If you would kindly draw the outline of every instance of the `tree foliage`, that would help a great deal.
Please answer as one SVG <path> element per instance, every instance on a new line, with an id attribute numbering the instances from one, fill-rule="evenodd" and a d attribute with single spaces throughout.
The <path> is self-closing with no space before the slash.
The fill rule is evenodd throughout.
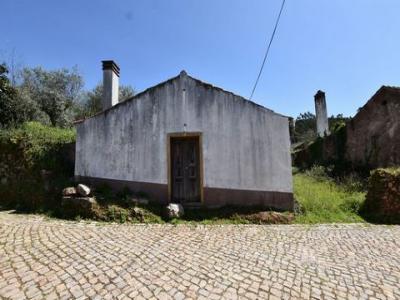
<path id="1" fill-rule="evenodd" d="M 342 127 L 346 125 L 346 122 L 350 120 L 352 118 L 348 117 L 344 117 L 343 114 L 339 114 L 335 116 L 333 114 L 329 119 L 329 128 L 331 132 L 333 132 L 337 131 Z"/>
<path id="2" fill-rule="evenodd" d="M 80 103 L 76 108 L 76 118 L 83 118 L 92 116 L 102 111 L 102 101 L 103 85 L 99 82 L 92 90 L 85 92 L 82 96 Z M 121 85 L 119 88 L 119 102 L 122 102 L 131 97 L 134 96 L 135 92 L 133 88 L 130 86 Z"/>
<path id="3" fill-rule="evenodd" d="M 10 81 L 10 75 L 5 64 L 1 64 L 0 69 L 0 127 L 13 127 L 29 121 L 37 121 L 43 124 L 61 127 L 70 127 L 73 121 L 77 119 L 89 117 L 102 111 L 102 96 L 103 88 L 101 83 L 89 91 L 83 91 L 83 79 L 76 68 L 68 69 L 65 68 L 53 70 L 46 70 L 40 67 L 36 67 L 32 68 L 26 67 L 18 69 L 18 74 L 13 74 L 14 84 Z M 132 97 L 135 93 L 134 89 L 130 86 L 125 86 L 121 85 L 119 91 L 119 96 L 120 102 Z"/>
<path id="4" fill-rule="evenodd" d="M 302 113 L 296 118 L 295 123 L 295 130 L 294 134 L 295 138 L 296 141 L 301 142 L 313 140 L 317 136 L 316 133 L 316 119 L 315 115 L 310 112 L 304 112 L 306 113 Z"/>
<path id="5" fill-rule="evenodd" d="M 78 72 L 76 68 L 70 69 L 62 69 L 50 71 L 45 70 L 39 67 L 33 68 L 24 68 L 21 73 L 21 78 L 18 86 L 20 101 L 33 104 L 34 108 L 29 115 L 29 120 L 37 120 L 46 123 L 46 118 L 52 126 L 67 127 L 74 118 L 74 106 L 77 102 L 83 86 L 83 78 Z"/>
<path id="6" fill-rule="evenodd" d="M 10 83 L 8 76 L 8 70 L 6 64 L 1 64 L 0 67 L 0 127 L 9 127 L 16 124 L 20 123 L 23 118 L 25 109 L 24 105 L 17 100 L 17 91 Z"/>
<path id="7" fill-rule="evenodd" d="M 313 140 L 317 137 L 316 126 L 316 116 L 310 112 L 301 113 L 296 119 L 295 124 L 294 138 L 296 142 L 305 142 Z M 339 114 L 335 116 L 333 115 L 328 118 L 329 124 L 329 131 L 333 132 L 344 126 L 350 118 L 342 116 L 344 114 Z"/>

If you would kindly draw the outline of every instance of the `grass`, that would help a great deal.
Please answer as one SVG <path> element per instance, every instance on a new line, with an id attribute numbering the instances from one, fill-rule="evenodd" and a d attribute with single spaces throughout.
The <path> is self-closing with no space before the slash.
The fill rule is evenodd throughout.
<path id="1" fill-rule="evenodd" d="M 295 222 L 305 224 L 328 223 L 345 223 L 364 222 L 364 220 L 359 214 L 359 210 L 365 199 L 365 192 L 356 190 L 353 188 L 349 188 L 348 184 L 340 184 L 324 176 L 319 176 L 315 177 L 310 174 L 304 173 L 298 173 L 294 175 L 294 191 L 295 199 L 299 202 L 301 209 L 301 213 L 296 216 Z"/>

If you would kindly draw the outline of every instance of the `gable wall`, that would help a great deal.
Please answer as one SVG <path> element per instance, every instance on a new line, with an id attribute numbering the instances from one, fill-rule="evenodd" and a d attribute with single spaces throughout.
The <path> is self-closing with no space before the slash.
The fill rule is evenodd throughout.
<path id="1" fill-rule="evenodd" d="M 346 158 L 356 165 L 367 165 L 373 168 L 400 165 L 400 90 L 398 89 L 384 87 L 369 101 L 347 125 Z"/>
<path id="2" fill-rule="evenodd" d="M 77 126 L 76 166 L 75 171 L 76 176 L 103 178 L 168 185 L 167 134 L 181 132 L 202 132 L 204 171 L 204 186 L 213 188 L 292 193 L 292 185 L 288 121 L 286 117 L 281 116 L 232 94 L 203 84 L 185 75 L 148 91 L 137 98 L 119 105 L 111 110 L 85 121 Z"/>

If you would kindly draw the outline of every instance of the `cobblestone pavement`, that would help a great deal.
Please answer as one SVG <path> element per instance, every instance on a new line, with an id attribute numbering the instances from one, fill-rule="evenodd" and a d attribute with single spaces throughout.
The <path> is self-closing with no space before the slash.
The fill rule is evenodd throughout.
<path id="1" fill-rule="evenodd" d="M 310 299 L 400 299 L 400 226 L 348 225 L 294 226 L 260 226 L 234 225 L 218 226 L 126 225 L 66 222 L 54 220 L 46 220 L 41 217 L 11 214 L 0 212 L 0 298 L 21 299 L 69 299 L 73 298 L 84 299 L 144 299 L 221 299 Z"/>

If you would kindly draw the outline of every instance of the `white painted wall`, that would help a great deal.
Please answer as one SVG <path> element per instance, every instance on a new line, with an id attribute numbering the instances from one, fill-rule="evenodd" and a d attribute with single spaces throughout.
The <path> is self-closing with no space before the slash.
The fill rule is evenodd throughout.
<path id="1" fill-rule="evenodd" d="M 111 107 L 117 104 L 119 100 L 118 98 L 119 96 L 119 76 L 111 69 L 105 69 L 107 70 L 103 70 L 103 90 L 102 105 L 103 109 L 106 109 Z"/>
<path id="2" fill-rule="evenodd" d="M 288 119 L 231 93 L 204 84 L 185 75 L 182 75 L 140 94 L 132 100 L 122 103 L 103 113 L 77 125 L 76 161 L 75 175 L 133 181 L 167 184 L 167 133 L 186 132 L 203 132 L 204 185 L 208 187 L 283 192 L 292 192 L 292 181 Z"/>

